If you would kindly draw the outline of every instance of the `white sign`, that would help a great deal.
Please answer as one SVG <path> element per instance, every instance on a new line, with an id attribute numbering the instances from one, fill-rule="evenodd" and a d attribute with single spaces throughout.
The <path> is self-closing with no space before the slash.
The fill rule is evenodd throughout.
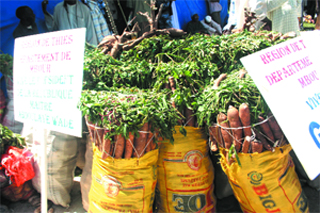
<path id="1" fill-rule="evenodd" d="M 287 138 L 311 180 L 317 177 L 320 173 L 320 167 L 315 165 L 315 162 L 320 162 L 320 66 L 319 49 L 318 45 L 320 36 L 314 33 L 308 34 L 307 33 L 295 38 L 263 50 L 242 58 L 241 61 L 254 81 L 264 98 L 267 102 L 272 112 Z"/>
<path id="2" fill-rule="evenodd" d="M 85 28 L 79 29 L 75 29 L 35 35 L 23 37 L 15 39 L 14 54 L 13 76 L 14 82 L 14 108 L 15 120 L 23 122 L 27 122 L 50 130 L 81 137 L 82 120 L 80 111 L 77 107 L 81 94 L 83 73 L 83 65 L 85 38 Z"/>

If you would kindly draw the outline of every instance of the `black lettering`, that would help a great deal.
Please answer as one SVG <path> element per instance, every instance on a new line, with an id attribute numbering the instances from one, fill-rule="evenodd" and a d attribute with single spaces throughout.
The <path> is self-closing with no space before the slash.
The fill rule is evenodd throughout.
<path id="1" fill-rule="evenodd" d="M 188 201 L 189 207 L 192 211 L 193 212 L 197 212 L 203 208 L 206 204 L 206 199 L 204 194 L 198 194 L 193 196 L 192 196 L 189 201 L 189 203 Z"/>
<path id="2" fill-rule="evenodd" d="M 266 200 L 262 202 L 263 206 L 267 209 L 270 209 L 276 207 L 276 205 L 274 201 L 272 200 Z"/>
<path id="3" fill-rule="evenodd" d="M 188 206 L 188 202 L 191 196 L 189 195 L 181 195 L 173 194 L 173 198 L 172 200 L 173 202 L 177 202 L 177 205 L 174 206 L 175 211 L 180 212 L 191 212 L 191 211 Z"/>

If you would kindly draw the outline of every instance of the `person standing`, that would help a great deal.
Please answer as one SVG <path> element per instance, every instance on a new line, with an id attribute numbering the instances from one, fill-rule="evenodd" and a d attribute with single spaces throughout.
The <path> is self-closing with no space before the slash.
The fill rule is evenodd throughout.
<path id="1" fill-rule="evenodd" d="M 89 10 L 90 8 L 91 15 L 96 33 L 98 40 L 99 44 L 103 39 L 103 38 L 109 35 L 112 35 L 112 33 L 109 29 L 107 23 L 107 22 L 101 11 L 97 2 L 92 0 L 82 0 L 83 3 L 88 6 Z"/>
<path id="2" fill-rule="evenodd" d="M 231 32 L 232 28 L 233 30 L 237 24 L 237 8 L 239 8 L 239 0 L 232 0 L 230 1 L 229 10 L 229 15 L 227 23 L 223 28 L 223 31 L 226 32 Z"/>
<path id="3" fill-rule="evenodd" d="M 220 0 L 208 0 L 209 12 L 210 15 L 213 21 L 221 26 L 221 20 L 220 13 L 222 9 L 222 7 L 220 3 Z"/>
<path id="4" fill-rule="evenodd" d="M 163 5 L 162 11 L 160 16 L 158 20 L 158 29 L 161 29 L 172 28 L 172 17 L 173 13 L 172 8 L 172 1 L 170 0 L 156 0 L 156 5 L 157 11 L 156 9 L 156 14 L 158 14 L 160 6 Z"/>
<path id="5" fill-rule="evenodd" d="M 259 0 L 249 0 L 249 7 L 250 11 L 255 13 L 256 15 L 257 20 L 254 25 L 256 31 L 257 30 L 263 30 L 272 31 L 272 24 L 270 20 L 268 19 L 267 14 L 266 7 L 265 10 L 256 11 L 257 1 Z"/>
<path id="6" fill-rule="evenodd" d="M 12 131 L 12 132 L 20 134 L 24 126 L 24 124 L 20 122 L 15 120 L 14 111 L 14 96 L 13 83 L 14 83 L 12 75 L 5 75 L 4 78 L 5 80 L 6 90 L 7 97 L 5 103 L 6 105 L 5 109 L 2 113 L 2 124 Z M 21 37 L 33 35 L 39 33 L 38 28 L 35 22 L 35 15 L 30 7 L 26 6 L 21 6 L 16 9 L 16 16 L 20 21 L 20 22 L 13 32 L 12 36 L 15 39 Z M 4 101 L 3 99 L 0 101 L 2 105 Z"/>
<path id="7" fill-rule="evenodd" d="M 77 0 L 65 0 L 59 3 L 55 6 L 53 16 L 48 12 L 46 8 L 49 0 L 44 0 L 42 3 L 42 8 L 45 18 L 46 25 L 49 31 L 65 30 L 79 28 L 86 28 L 86 41 L 93 45 L 98 45 L 98 38 L 94 26 L 90 11 L 88 7 L 81 2 Z"/>
<path id="8" fill-rule="evenodd" d="M 280 32 L 284 34 L 290 32 L 294 32 L 298 35 L 300 35 L 300 30 L 298 18 L 298 11 L 302 2 L 302 0 L 257 0 L 257 5 L 255 11 L 258 15 L 259 14 L 266 12 L 268 18 L 271 20 L 272 24 L 272 30 L 275 31 Z"/>
<path id="9" fill-rule="evenodd" d="M 38 28 L 35 22 L 35 15 L 30 7 L 26 6 L 22 6 L 16 9 L 16 17 L 20 19 L 20 22 L 13 32 L 13 37 L 16 38 L 24 36 L 32 35 L 37 34 L 39 33 Z"/>

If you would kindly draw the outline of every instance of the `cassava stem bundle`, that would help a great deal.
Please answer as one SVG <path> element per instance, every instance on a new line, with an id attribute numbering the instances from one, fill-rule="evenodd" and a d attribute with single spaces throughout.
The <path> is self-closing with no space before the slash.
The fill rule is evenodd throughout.
<path id="1" fill-rule="evenodd" d="M 129 89 L 121 88 L 123 89 L 115 89 L 108 91 L 83 91 L 79 107 L 85 117 L 86 117 L 91 136 L 95 139 L 95 144 L 103 154 L 102 159 L 111 156 L 119 158 L 141 157 L 145 153 L 157 147 L 153 143 L 157 143 L 159 136 L 168 139 L 173 143 L 173 134 L 175 125 L 178 125 L 178 119 L 180 119 L 180 114 L 171 104 L 166 93 L 157 93 L 150 91 L 145 91 L 133 88 Z"/>

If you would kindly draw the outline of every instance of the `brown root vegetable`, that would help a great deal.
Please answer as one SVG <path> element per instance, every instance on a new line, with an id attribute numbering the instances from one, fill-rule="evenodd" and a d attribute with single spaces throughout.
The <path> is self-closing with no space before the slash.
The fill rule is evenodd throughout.
<path id="1" fill-rule="evenodd" d="M 217 142 L 212 135 L 213 134 L 209 134 L 209 144 L 211 151 L 215 152 L 218 151 L 218 147 Z"/>
<path id="2" fill-rule="evenodd" d="M 110 154 L 111 156 L 111 141 L 110 139 L 106 139 L 104 138 L 103 141 L 102 148 L 101 153 L 102 151 L 102 155 L 101 157 L 102 159 L 106 159 Z M 105 133 L 106 133 L 109 131 L 107 130 L 105 130 Z M 105 138 L 105 134 L 104 135 Z"/>
<path id="3" fill-rule="evenodd" d="M 214 124 L 214 125 L 209 127 L 209 133 L 210 137 L 214 138 L 211 140 L 215 140 L 218 143 L 219 147 L 225 147 L 224 144 L 221 133 L 220 128 L 218 125 Z"/>
<path id="4" fill-rule="evenodd" d="M 249 153 L 251 144 L 251 138 L 250 136 L 246 136 L 244 139 L 244 141 L 242 145 L 242 152 L 245 153 Z"/>
<path id="5" fill-rule="evenodd" d="M 111 143 L 110 150 L 110 156 L 114 157 L 114 153 L 115 143 Z"/>
<path id="6" fill-rule="evenodd" d="M 211 129 L 213 129 L 213 127 L 209 127 L 209 131 L 210 147 L 211 151 L 216 152 L 218 149 L 217 140 L 214 136 L 214 133 L 211 131 L 216 131 Z"/>
<path id="7" fill-rule="evenodd" d="M 174 37 L 178 37 L 186 34 L 187 32 L 184 31 L 179 29 L 171 28 L 167 28 L 167 32 L 168 31 L 170 36 Z"/>
<path id="8" fill-rule="evenodd" d="M 262 142 L 264 149 L 269 151 L 273 152 L 276 150 L 265 140 L 262 141 Z"/>
<path id="9" fill-rule="evenodd" d="M 224 80 L 227 76 L 227 74 L 223 73 L 225 74 L 221 74 L 214 82 L 214 84 L 213 88 L 216 89 L 218 88 L 222 80 Z"/>
<path id="10" fill-rule="evenodd" d="M 105 129 L 99 129 L 101 128 L 97 129 L 96 130 L 96 135 L 97 133 L 96 142 L 96 146 L 100 149 L 98 150 L 102 151 L 102 146 L 104 145 L 102 145 L 104 141 L 105 133 Z"/>
<path id="11" fill-rule="evenodd" d="M 146 153 L 152 150 L 153 140 L 153 135 L 154 135 L 151 131 L 151 124 L 149 124 L 149 128 L 148 126 L 149 131 L 147 139 L 147 143 L 146 141 L 147 144 L 146 147 L 147 145 L 146 149 Z"/>
<path id="12" fill-rule="evenodd" d="M 192 114 L 194 114 L 192 110 L 191 110 L 186 107 L 185 109 L 185 113 L 186 121 L 187 122 L 186 125 L 187 126 L 195 127 L 195 116 Z"/>
<path id="13" fill-rule="evenodd" d="M 261 142 L 255 139 L 253 139 L 255 140 L 251 142 L 252 149 L 252 153 L 259 152 L 257 153 L 261 153 L 263 150 L 263 146 Z"/>
<path id="14" fill-rule="evenodd" d="M 255 131 L 256 136 L 257 138 L 262 144 L 264 148 L 265 149 L 272 152 L 274 151 L 274 148 L 268 143 L 266 139 L 259 131 Z"/>
<path id="15" fill-rule="evenodd" d="M 134 143 L 135 149 L 136 149 L 134 153 L 134 157 L 142 157 L 144 153 L 146 147 L 148 132 L 149 128 L 148 126 L 148 122 L 141 127 L 141 128 L 139 132 L 139 137 L 135 137 Z"/>
<path id="16" fill-rule="evenodd" d="M 270 127 L 270 129 L 271 129 L 274 136 L 275 141 L 276 141 L 282 138 L 283 134 L 284 135 L 280 127 L 274 117 L 275 116 L 270 116 L 269 121 L 268 119 L 268 123 Z"/>
<path id="17" fill-rule="evenodd" d="M 219 113 L 217 117 L 217 122 L 221 127 L 221 133 L 224 143 L 226 149 L 229 149 L 231 147 L 232 143 L 232 139 L 231 134 L 229 128 L 229 123 L 227 119 L 227 116 L 223 113 Z"/>
<path id="18" fill-rule="evenodd" d="M 211 136 L 210 139 L 211 137 L 210 146 L 211 151 L 216 152 L 218 149 L 217 143 Z"/>
<path id="19" fill-rule="evenodd" d="M 315 28 L 316 30 L 320 30 L 320 15 L 318 11 L 316 22 Z M 319 8 L 319 5 L 318 6 Z"/>
<path id="20" fill-rule="evenodd" d="M 105 134 L 104 133 L 105 130 L 103 128 L 95 126 L 94 124 L 93 124 L 89 126 L 89 131 L 91 138 L 94 143 L 96 147 L 98 147 L 99 150 L 102 151 L 102 145 L 104 138 Z"/>
<path id="21" fill-rule="evenodd" d="M 125 157 L 126 159 L 130 159 L 132 157 L 133 151 L 134 137 L 134 133 L 133 135 L 130 131 L 129 133 L 129 137 L 126 141 L 125 153 Z"/>
<path id="22" fill-rule="evenodd" d="M 125 138 L 121 135 L 117 135 L 113 138 L 115 138 L 115 152 L 114 157 L 117 159 L 121 159 L 123 155 L 125 148 Z"/>
<path id="23" fill-rule="evenodd" d="M 233 143 L 235 147 L 237 152 L 239 152 L 240 151 L 242 142 L 241 141 L 243 136 L 242 129 L 241 130 L 242 125 L 240 120 L 238 108 L 237 110 L 234 106 L 229 106 L 229 108 L 227 112 L 227 117 L 229 121 L 229 126 L 234 129 L 231 129 L 231 130 L 233 137 Z"/>
<path id="24" fill-rule="evenodd" d="M 244 78 L 247 72 L 245 69 L 240 69 L 239 72 L 239 77 L 240 79 Z"/>
<path id="25" fill-rule="evenodd" d="M 245 137 L 248 136 L 252 136 L 251 127 L 251 123 L 250 118 L 251 120 L 249 107 L 246 103 L 242 103 L 239 107 L 239 114 L 240 120 L 244 128 L 243 127 L 243 132 Z"/>
<path id="26" fill-rule="evenodd" d="M 260 117 L 259 115 L 258 120 L 261 124 L 260 123 L 259 128 L 262 132 L 267 138 L 270 141 L 274 143 L 275 141 L 275 139 L 271 129 L 269 125 L 269 121 L 268 123 L 261 115 Z"/>
<path id="27" fill-rule="evenodd" d="M 171 75 L 169 78 L 169 82 L 172 92 L 174 93 L 176 89 L 175 85 L 175 81 L 173 77 Z"/>

